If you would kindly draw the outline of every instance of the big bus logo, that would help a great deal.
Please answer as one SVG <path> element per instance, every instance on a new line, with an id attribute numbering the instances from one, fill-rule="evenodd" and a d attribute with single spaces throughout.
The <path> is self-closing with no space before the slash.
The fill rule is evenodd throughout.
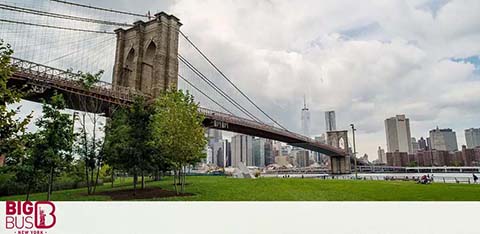
<path id="1" fill-rule="evenodd" d="M 46 201 L 33 202 L 27 201 L 24 202 L 20 201 L 6 201 L 6 211 L 5 228 L 8 230 L 16 229 L 14 230 L 29 230 L 29 233 L 43 233 L 40 229 L 48 229 L 54 226 L 56 222 L 55 210 L 55 206 L 52 202 Z"/>

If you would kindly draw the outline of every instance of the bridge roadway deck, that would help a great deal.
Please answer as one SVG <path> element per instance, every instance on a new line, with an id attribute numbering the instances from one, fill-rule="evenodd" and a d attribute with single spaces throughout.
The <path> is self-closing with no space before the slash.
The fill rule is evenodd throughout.
<path id="1" fill-rule="evenodd" d="M 147 98 L 152 98 L 130 88 L 115 86 L 114 88 L 110 83 L 104 82 L 100 82 L 93 87 L 87 88 L 79 81 L 79 75 L 71 72 L 16 58 L 12 58 L 12 64 L 16 69 L 12 78 L 8 83 L 9 88 L 25 89 L 29 90 L 29 94 L 24 98 L 31 101 L 38 102 L 53 95 L 55 91 L 63 94 L 66 99 L 69 108 L 82 111 L 86 111 L 94 113 L 105 113 L 106 116 L 111 116 L 115 110 L 122 106 L 127 106 L 133 103 L 135 96 L 143 96 Z M 205 115 L 204 126 L 234 132 L 281 141 L 294 146 L 322 153 L 330 156 L 339 157 L 346 156 L 344 150 L 324 144 L 318 142 L 310 138 L 273 126 L 240 117 L 211 110 L 204 108 L 198 110 Z"/>

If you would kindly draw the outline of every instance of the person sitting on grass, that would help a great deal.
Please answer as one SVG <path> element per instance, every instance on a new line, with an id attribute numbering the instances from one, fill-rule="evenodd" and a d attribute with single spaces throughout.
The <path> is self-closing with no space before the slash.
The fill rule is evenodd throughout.
<path id="1" fill-rule="evenodd" d="M 424 175 L 420 178 L 421 179 L 417 181 L 417 183 L 426 184 L 432 183 L 431 182 L 431 181 L 429 177 L 430 176 Z"/>

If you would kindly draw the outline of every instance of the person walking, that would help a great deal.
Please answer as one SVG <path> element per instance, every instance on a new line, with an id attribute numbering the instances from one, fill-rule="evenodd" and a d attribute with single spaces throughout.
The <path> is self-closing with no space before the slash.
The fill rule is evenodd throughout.
<path id="1" fill-rule="evenodd" d="M 478 178 L 473 172 L 473 178 L 475 185 L 477 183 L 478 179 Z"/>

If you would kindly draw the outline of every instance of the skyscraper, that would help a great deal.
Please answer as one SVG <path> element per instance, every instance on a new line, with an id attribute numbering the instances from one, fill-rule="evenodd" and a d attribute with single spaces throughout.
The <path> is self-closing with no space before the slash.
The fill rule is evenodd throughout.
<path id="1" fill-rule="evenodd" d="M 263 138 L 256 138 L 254 139 L 253 140 L 252 146 L 253 148 L 253 165 L 259 167 L 264 167 L 265 165 L 265 148 L 266 140 Z"/>
<path id="2" fill-rule="evenodd" d="M 325 115 L 326 131 L 336 131 L 336 124 L 335 111 L 327 111 L 326 110 Z"/>
<path id="3" fill-rule="evenodd" d="M 431 144 L 430 148 L 432 149 L 448 151 L 454 151 L 458 150 L 457 140 L 456 138 L 456 134 L 453 130 L 448 128 L 446 129 L 439 129 L 437 125 L 437 128 L 429 131 L 430 138 Z"/>
<path id="4" fill-rule="evenodd" d="M 412 149 L 412 153 L 416 152 L 420 149 L 419 144 L 416 139 L 417 138 L 413 137 L 411 139 Z"/>
<path id="5" fill-rule="evenodd" d="M 385 163 L 386 165 L 387 161 L 385 151 L 386 150 L 382 149 L 379 145 L 377 152 L 378 156 L 378 160 L 382 163 Z"/>
<path id="6" fill-rule="evenodd" d="M 426 150 L 428 149 L 427 145 L 427 141 L 422 137 L 418 140 L 419 148 L 421 150 Z"/>
<path id="7" fill-rule="evenodd" d="M 265 166 L 275 163 L 273 148 L 273 140 L 269 139 L 265 139 Z"/>
<path id="8" fill-rule="evenodd" d="M 387 152 L 393 152 L 397 151 L 402 152 L 412 153 L 411 135 L 410 130 L 409 119 L 404 116 L 406 115 L 397 115 L 394 117 L 392 117 L 385 120 L 385 126 L 387 146 Z"/>
<path id="9" fill-rule="evenodd" d="M 247 135 L 239 134 L 234 136 L 233 135 L 231 142 L 231 147 L 232 167 L 238 167 L 239 163 L 241 162 L 245 164 L 247 166 L 253 166 L 253 158 L 252 145 L 253 137 Z"/>
<path id="10" fill-rule="evenodd" d="M 302 108 L 301 113 L 301 126 L 303 135 L 310 137 L 310 114 L 309 110 L 306 105 L 306 101 L 304 96 L 304 108 Z"/>
<path id="11" fill-rule="evenodd" d="M 296 162 L 297 166 L 302 168 L 306 167 L 310 165 L 309 162 L 310 162 L 309 157 L 309 151 L 305 150 L 299 150 L 301 151 L 296 151 Z"/>
<path id="12" fill-rule="evenodd" d="M 465 136 L 467 147 L 468 148 L 474 148 L 480 146 L 480 128 L 471 128 L 465 130 Z"/>
<path id="13" fill-rule="evenodd" d="M 217 142 L 213 145 L 212 150 L 212 164 L 216 164 L 219 167 L 225 167 L 230 165 L 230 142 L 227 142 L 229 141 L 225 139 Z"/>

